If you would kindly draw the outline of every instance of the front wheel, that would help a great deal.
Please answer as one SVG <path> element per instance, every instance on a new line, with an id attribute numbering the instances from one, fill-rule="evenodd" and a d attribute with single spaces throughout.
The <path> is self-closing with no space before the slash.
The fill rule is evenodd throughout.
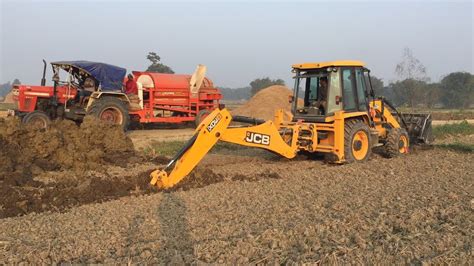
<path id="1" fill-rule="evenodd" d="M 391 158 L 396 157 L 403 154 L 407 154 L 409 150 L 409 138 L 408 134 L 406 130 L 401 128 L 392 128 L 388 133 L 386 142 L 384 146 L 386 157 Z"/>
<path id="2" fill-rule="evenodd" d="M 46 128 L 51 124 L 51 120 L 50 118 L 45 112 L 37 110 L 30 113 L 29 113 L 23 117 L 22 122 L 25 124 L 31 125 L 36 128 Z"/>
<path id="3" fill-rule="evenodd" d="M 103 97 L 94 101 L 88 111 L 86 115 L 91 115 L 96 117 L 105 122 L 112 124 L 119 125 L 125 130 L 127 129 L 130 122 L 130 118 L 126 104 L 121 100 L 115 97 Z"/>

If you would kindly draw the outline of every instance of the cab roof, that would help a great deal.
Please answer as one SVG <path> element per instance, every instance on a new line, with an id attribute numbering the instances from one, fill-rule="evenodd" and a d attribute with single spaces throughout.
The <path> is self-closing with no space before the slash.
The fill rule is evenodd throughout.
<path id="1" fill-rule="evenodd" d="M 294 64 L 293 63 L 292 68 L 297 69 L 316 69 L 335 66 L 341 67 L 339 66 L 358 66 L 362 67 L 365 66 L 365 63 L 361 61 L 351 60 L 340 60 L 338 61 L 318 62 L 311 62 L 298 64 Z"/>

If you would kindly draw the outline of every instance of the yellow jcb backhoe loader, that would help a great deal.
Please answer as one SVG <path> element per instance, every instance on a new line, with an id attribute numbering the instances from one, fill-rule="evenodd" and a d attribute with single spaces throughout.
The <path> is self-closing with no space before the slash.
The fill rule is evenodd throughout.
<path id="1" fill-rule="evenodd" d="M 183 179 L 200 161 L 219 140 L 246 146 L 262 148 L 292 159 L 299 152 L 320 153 L 325 154 L 327 159 L 337 163 L 363 162 L 367 160 L 373 147 L 382 145 L 387 157 L 393 157 L 408 153 L 410 145 L 422 143 L 429 144 L 432 140 L 430 114 L 401 114 L 385 98 L 376 98 L 371 85 L 369 70 L 360 61 L 333 61 L 335 62 L 307 63 L 293 65 L 295 84 L 293 94 L 289 100 L 292 104 L 291 114 L 278 110 L 273 121 L 265 121 L 249 117 L 233 116 L 224 108 L 216 109 L 197 127 L 194 135 L 163 170 L 157 170 L 151 173 L 151 184 L 163 188 L 171 188 Z M 231 126 L 232 121 L 254 125 L 244 126 Z M 301 97 L 305 101 L 297 101 Z"/>

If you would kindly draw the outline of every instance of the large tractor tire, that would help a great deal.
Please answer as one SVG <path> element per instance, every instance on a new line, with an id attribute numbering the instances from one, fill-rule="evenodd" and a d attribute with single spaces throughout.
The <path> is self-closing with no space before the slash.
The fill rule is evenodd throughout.
<path id="1" fill-rule="evenodd" d="M 408 134 L 406 130 L 401 128 L 392 128 L 388 133 L 386 142 L 384 146 L 385 152 L 386 157 L 391 158 L 396 157 L 400 155 L 408 153 L 409 149 L 409 138 Z"/>
<path id="2" fill-rule="evenodd" d="M 367 161 L 370 156 L 371 152 L 371 144 L 370 129 L 363 121 L 355 119 L 351 119 L 346 121 L 345 125 L 344 140 L 344 153 L 345 161 L 349 163 L 354 162 L 363 162 Z"/>
<path id="3" fill-rule="evenodd" d="M 205 109 L 201 110 L 200 110 L 195 119 L 195 125 L 196 127 L 200 125 L 200 124 L 211 112 L 209 110 Z"/>
<path id="4" fill-rule="evenodd" d="M 88 111 L 86 115 L 91 115 L 96 117 L 103 121 L 113 124 L 119 125 L 125 130 L 129 127 L 130 119 L 128 109 L 125 102 L 115 97 L 106 96 L 98 99 L 93 102 Z"/>
<path id="5" fill-rule="evenodd" d="M 37 128 L 46 128 L 51 124 L 51 120 L 50 118 L 45 112 L 37 110 L 30 113 L 29 113 L 23 117 L 22 121 L 24 124 L 28 124 L 33 126 Z"/>

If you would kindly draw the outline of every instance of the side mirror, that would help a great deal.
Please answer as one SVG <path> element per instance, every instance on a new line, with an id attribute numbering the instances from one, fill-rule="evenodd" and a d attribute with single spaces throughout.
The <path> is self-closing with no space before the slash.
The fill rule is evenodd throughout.
<path id="1" fill-rule="evenodd" d="M 294 99 L 294 96 L 290 95 L 289 94 L 288 99 L 289 103 L 293 103 Z"/>

